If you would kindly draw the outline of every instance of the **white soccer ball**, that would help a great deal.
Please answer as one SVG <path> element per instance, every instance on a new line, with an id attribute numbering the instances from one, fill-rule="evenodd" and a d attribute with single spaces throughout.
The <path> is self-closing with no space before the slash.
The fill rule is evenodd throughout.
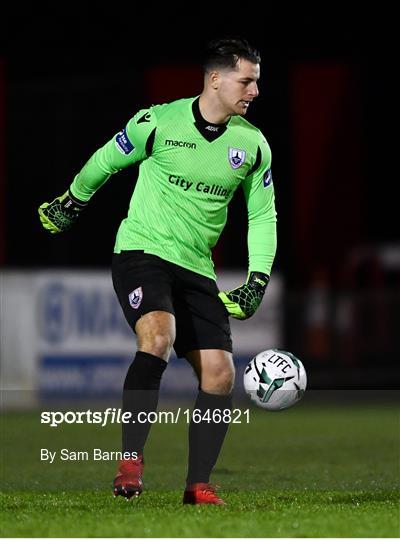
<path id="1" fill-rule="evenodd" d="M 307 383 L 307 378 L 305 369 L 301 361 L 290 352 L 277 349 L 270 349 L 259 353 L 249 362 L 245 370 L 243 382 L 245 390 L 254 404 L 262 408 L 272 411 L 277 411 L 289 408 L 299 401 L 302 397 L 305 391 Z"/>

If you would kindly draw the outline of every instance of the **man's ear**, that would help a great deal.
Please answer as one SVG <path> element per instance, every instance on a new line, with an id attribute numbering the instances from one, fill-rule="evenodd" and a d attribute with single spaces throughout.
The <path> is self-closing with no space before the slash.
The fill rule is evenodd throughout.
<path id="1" fill-rule="evenodd" d="M 208 75 L 208 79 L 210 86 L 214 89 L 218 89 L 219 84 L 220 80 L 220 75 L 219 71 L 213 70 Z"/>

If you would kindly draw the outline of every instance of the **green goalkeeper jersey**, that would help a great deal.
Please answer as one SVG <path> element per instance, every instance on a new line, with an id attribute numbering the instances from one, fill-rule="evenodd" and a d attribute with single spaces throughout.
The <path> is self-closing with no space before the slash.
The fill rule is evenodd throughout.
<path id="1" fill-rule="evenodd" d="M 224 125 L 209 124 L 201 117 L 197 97 L 154 106 L 138 112 L 119 133 L 100 149 L 96 151 L 75 178 L 71 186 L 72 195 L 86 202 L 113 173 L 140 161 L 138 180 L 131 199 L 127 217 L 121 223 L 117 235 L 114 252 L 139 249 L 215 280 L 211 251 L 216 244 L 226 222 L 228 205 L 236 189 L 242 186 L 248 210 L 248 234 L 249 270 L 270 274 L 276 248 L 276 217 L 271 169 L 271 152 L 268 144 L 260 131 L 240 116 L 234 116 Z"/>

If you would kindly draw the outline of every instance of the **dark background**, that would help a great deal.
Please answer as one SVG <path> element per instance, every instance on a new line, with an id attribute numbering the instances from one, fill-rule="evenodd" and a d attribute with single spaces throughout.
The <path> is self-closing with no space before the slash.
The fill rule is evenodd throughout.
<path id="1" fill-rule="evenodd" d="M 283 271 L 290 283 L 304 284 L 317 264 L 329 265 L 330 275 L 356 245 L 387 242 L 397 237 L 397 231 L 389 225 L 391 214 L 385 185 L 392 175 L 385 157 L 392 104 L 387 99 L 387 75 L 383 42 L 385 29 L 377 14 L 314 12 L 268 13 L 262 15 L 252 8 L 231 8 L 224 17 L 204 11 L 204 18 L 182 15 L 181 10 L 155 14 L 141 13 L 124 7 L 117 13 L 100 8 L 93 11 L 55 15 L 51 9 L 41 16 L 34 7 L 7 20 L 3 59 L 6 96 L 5 139 L 5 264 L 15 266 L 59 265 L 98 266 L 108 265 L 118 223 L 125 216 L 136 175 L 134 168 L 120 173 L 102 188 L 76 228 L 64 236 L 49 238 L 40 228 L 36 213 L 36 206 L 62 192 L 92 153 L 125 125 L 137 109 L 154 101 L 201 93 L 201 71 L 195 72 L 206 42 L 213 36 L 237 34 L 247 37 L 262 53 L 262 78 L 260 82 L 260 96 L 249 112 L 248 118 L 263 131 L 272 148 L 279 223 L 279 247 L 275 268 Z M 241 267 L 246 265 L 245 227 L 246 215 L 239 192 L 230 211 L 234 216 L 224 233 L 217 256 L 217 264 Z M 300 220 L 306 210 L 308 189 L 321 191 L 310 231 L 303 229 Z M 295 170 L 301 152 L 310 172 L 318 158 L 325 163 L 318 168 L 320 176 L 311 183 Z M 302 137 L 311 135 L 316 123 L 321 123 L 314 137 L 326 136 L 330 140 L 321 157 L 315 156 L 315 143 L 306 143 Z M 339 87 L 331 100 L 321 106 L 316 99 L 331 89 L 333 83 Z M 151 83 L 151 71 L 164 67 L 163 76 Z M 330 76 L 336 68 L 344 74 Z M 304 128 L 295 127 L 300 117 Z M 307 247 L 303 255 L 298 243 Z"/>
<path id="2" fill-rule="evenodd" d="M 390 138 L 395 137 L 390 77 L 393 66 L 390 60 L 390 13 L 377 9 L 372 12 L 331 5 L 319 10 L 274 7 L 264 2 L 261 6 L 227 4 L 221 12 L 207 5 L 172 5 L 150 10 L 137 6 L 85 7 L 75 13 L 50 5 L 41 11 L 35 6 L 11 14 L 3 23 L 0 60 L 3 94 L 1 119 L 4 138 L 1 166 L 1 262 L 7 268 L 58 267 L 109 267 L 116 231 L 126 213 L 137 173 L 136 167 L 118 173 L 99 190 L 73 230 L 53 238 L 41 229 L 36 207 L 64 192 L 91 154 L 121 129 L 138 109 L 154 103 L 197 94 L 202 90 L 201 53 L 210 38 L 227 35 L 239 35 L 247 38 L 263 54 L 259 96 L 246 117 L 263 131 L 272 149 L 278 217 L 278 250 L 274 270 L 280 272 L 287 286 L 286 315 L 287 339 L 300 352 L 321 359 L 337 355 L 371 364 L 383 355 L 390 364 L 397 349 L 395 342 L 399 319 L 399 263 L 387 265 L 387 259 L 398 257 L 399 236 L 396 221 L 396 199 L 388 193 L 396 171 L 391 164 Z M 230 219 L 214 254 L 217 270 L 226 266 L 247 270 L 246 211 L 239 191 L 230 206 Z M 318 312 L 318 301 L 310 304 L 321 292 L 327 314 L 322 326 L 329 327 L 330 340 L 307 352 L 303 321 L 315 319 L 312 307 Z M 346 338 L 351 340 L 350 349 L 337 350 L 328 343 L 336 343 L 343 293 L 354 299 L 350 312 L 353 322 Z"/>

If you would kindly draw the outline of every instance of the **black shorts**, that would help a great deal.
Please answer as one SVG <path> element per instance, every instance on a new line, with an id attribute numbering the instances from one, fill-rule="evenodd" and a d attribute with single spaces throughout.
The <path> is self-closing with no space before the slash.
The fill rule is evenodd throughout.
<path id="1" fill-rule="evenodd" d="M 201 275 L 164 260 L 154 255 L 145 253 L 141 250 L 122 251 L 122 253 L 113 255 L 112 270 L 113 285 L 126 318 L 133 331 L 138 319 L 147 313 L 160 310 L 172 313 L 176 321 L 176 338 L 174 348 L 178 358 L 192 350 L 205 349 L 220 349 L 232 352 L 232 341 L 228 314 L 218 295 L 218 289 L 214 280 Z"/>

